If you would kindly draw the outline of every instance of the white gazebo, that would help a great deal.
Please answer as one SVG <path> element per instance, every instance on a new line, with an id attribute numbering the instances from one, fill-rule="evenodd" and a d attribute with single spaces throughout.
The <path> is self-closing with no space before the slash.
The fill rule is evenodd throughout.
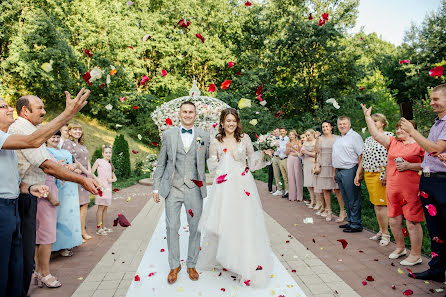
<path id="1" fill-rule="evenodd" d="M 215 135 L 217 131 L 220 114 L 222 110 L 231 107 L 219 99 L 213 97 L 201 96 L 201 92 L 198 88 L 194 78 L 193 85 L 188 96 L 180 97 L 164 103 L 155 110 L 151 115 L 152 119 L 158 127 L 160 134 L 171 127 L 175 126 L 179 126 L 180 122 L 178 115 L 179 108 L 182 102 L 187 101 L 191 101 L 196 105 L 198 116 L 195 122 L 195 126 L 204 130 L 208 131 L 211 135 Z"/>

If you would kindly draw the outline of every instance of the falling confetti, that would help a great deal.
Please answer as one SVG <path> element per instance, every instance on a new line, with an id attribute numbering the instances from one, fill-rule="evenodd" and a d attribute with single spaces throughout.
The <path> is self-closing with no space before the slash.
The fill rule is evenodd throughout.
<path id="1" fill-rule="evenodd" d="M 240 109 L 247 108 L 251 107 L 251 100 L 243 98 L 241 98 L 238 103 L 239 110 Z"/>
<path id="2" fill-rule="evenodd" d="M 303 223 L 308 224 L 313 224 L 313 218 L 311 217 L 307 217 L 309 218 L 305 218 L 303 221 Z"/>
<path id="3" fill-rule="evenodd" d="M 344 239 L 338 239 L 337 241 L 341 243 L 344 250 L 347 246 L 348 244 L 348 242 Z"/>

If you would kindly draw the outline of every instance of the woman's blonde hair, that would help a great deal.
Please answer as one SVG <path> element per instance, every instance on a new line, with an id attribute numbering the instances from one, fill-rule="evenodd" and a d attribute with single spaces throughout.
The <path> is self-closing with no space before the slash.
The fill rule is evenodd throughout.
<path id="1" fill-rule="evenodd" d="M 310 132 L 313 136 L 313 138 L 315 134 L 315 130 L 311 129 L 306 129 L 308 130 L 305 130 L 304 134 L 307 134 L 305 133 Z"/>
<path id="2" fill-rule="evenodd" d="M 70 134 L 70 131 L 75 128 L 81 128 L 82 130 L 82 134 L 78 141 L 80 143 L 78 144 L 84 145 L 84 135 L 82 126 L 78 123 L 77 122 L 73 122 L 68 125 L 68 137 L 71 141 L 75 142 L 75 141 L 74 137 Z"/>
<path id="3" fill-rule="evenodd" d="M 112 151 L 112 145 L 107 145 L 103 144 L 102 147 L 102 153 L 106 152 L 105 151 L 105 149 L 111 149 Z M 115 168 L 110 158 L 109 162 L 111 166 L 112 170 L 113 173 L 115 170 Z"/>
<path id="4" fill-rule="evenodd" d="M 295 136 L 297 140 L 299 136 L 296 131 L 297 130 L 292 129 L 294 130 L 291 130 L 287 133 L 289 134 L 293 133 Z"/>
<path id="5" fill-rule="evenodd" d="M 385 129 L 387 128 L 389 124 L 387 119 L 385 115 L 381 113 L 376 113 L 372 115 L 371 116 L 374 121 L 377 120 L 375 121 L 380 121 L 384 126 L 383 125 L 383 129 Z"/>

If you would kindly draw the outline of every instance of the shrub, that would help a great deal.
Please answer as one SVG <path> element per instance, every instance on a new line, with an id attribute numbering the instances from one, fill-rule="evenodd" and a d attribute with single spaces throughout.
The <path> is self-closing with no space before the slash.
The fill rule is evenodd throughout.
<path id="1" fill-rule="evenodd" d="M 120 134 L 121 135 L 117 135 L 114 141 L 112 152 L 112 162 L 115 168 L 115 173 L 118 178 L 128 178 L 131 172 L 130 161 L 129 146 L 127 141 L 125 140 L 124 135 Z"/>
<path id="2" fill-rule="evenodd" d="M 91 164 L 95 164 L 93 163 L 98 159 L 102 158 L 102 147 L 98 147 L 94 152 L 91 158 Z"/>

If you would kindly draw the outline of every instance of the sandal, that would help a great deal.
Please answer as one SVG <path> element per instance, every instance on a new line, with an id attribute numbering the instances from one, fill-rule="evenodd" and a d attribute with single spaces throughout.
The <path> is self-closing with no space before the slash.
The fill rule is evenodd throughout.
<path id="1" fill-rule="evenodd" d="M 40 283 L 39 282 L 39 287 L 43 287 L 43 283 L 44 284 L 49 288 L 57 288 L 61 286 L 62 284 L 58 281 L 56 277 L 55 277 L 50 274 L 46 275 L 48 276 L 42 277 L 42 275 L 39 279 Z"/>
<path id="2" fill-rule="evenodd" d="M 337 222 L 339 223 L 344 221 L 347 216 L 346 211 L 343 209 L 342 211 L 341 209 L 338 219 L 336 219 L 336 223 Z"/>
<path id="3" fill-rule="evenodd" d="M 329 222 L 332 220 L 332 211 L 328 211 L 326 214 L 326 221 Z"/>
<path id="4" fill-rule="evenodd" d="M 382 234 L 381 239 L 379 243 L 380 246 L 387 246 L 390 242 L 390 235 L 388 234 Z"/>
<path id="5" fill-rule="evenodd" d="M 73 256 L 73 251 L 71 250 L 65 249 L 61 251 L 60 250 L 59 255 L 65 257 L 69 257 Z"/>
<path id="6" fill-rule="evenodd" d="M 374 236 L 368 238 L 371 240 L 372 240 L 376 241 L 381 240 L 382 236 L 383 235 L 381 231 L 379 231 L 379 232 L 374 235 Z"/>
<path id="7" fill-rule="evenodd" d="M 32 284 L 37 285 L 39 285 L 39 279 L 41 276 L 38 272 L 34 272 L 32 275 Z"/>

